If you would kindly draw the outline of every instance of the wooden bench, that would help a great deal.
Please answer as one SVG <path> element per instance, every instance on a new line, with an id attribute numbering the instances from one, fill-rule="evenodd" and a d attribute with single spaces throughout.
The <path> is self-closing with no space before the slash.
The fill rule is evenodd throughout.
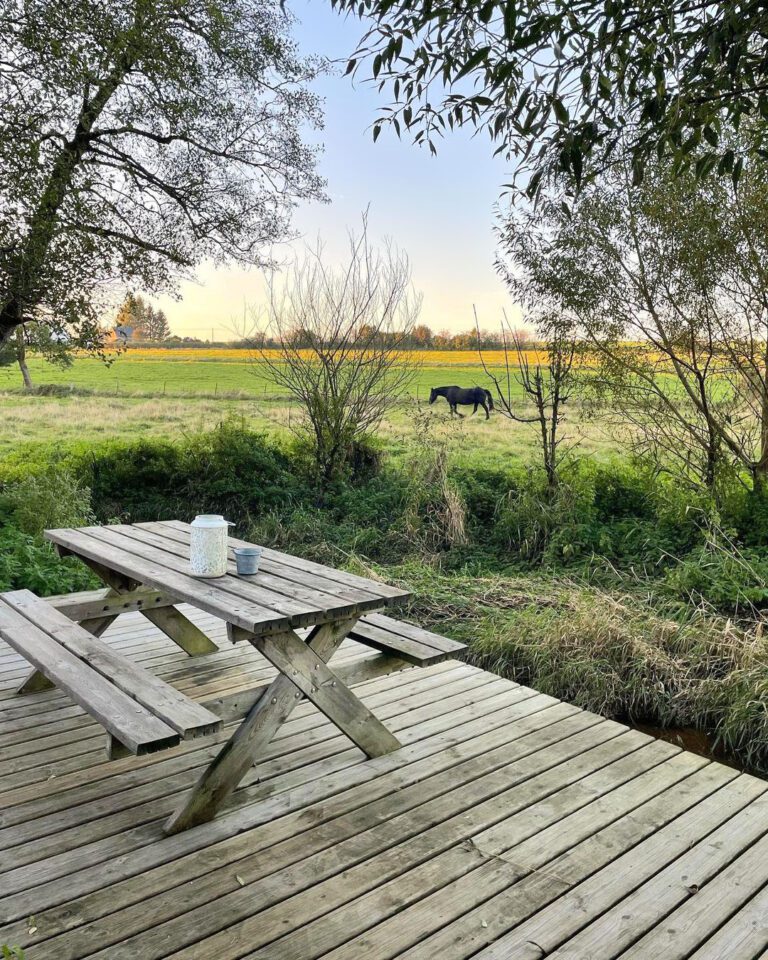
<path id="1" fill-rule="evenodd" d="M 466 645 L 404 621 L 381 614 L 375 613 L 362 616 L 348 634 L 349 638 L 412 665 L 424 667 L 454 658 L 460 658 L 466 649 Z M 228 635 L 231 642 L 235 643 L 246 638 L 246 632 L 231 628 L 228 624 Z M 308 633 L 303 629 L 302 634 Z"/>
<path id="2" fill-rule="evenodd" d="M 0 593 L 0 637 L 29 662 L 49 681 L 64 692 L 107 730 L 107 749 L 110 757 L 144 754 L 174 746 L 181 740 L 211 734 L 223 725 L 220 717 L 131 661 L 70 619 L 59 609 L 27 590 Z"/>
<path id="3" fill-rule="evenodd" d="M 350 638 L 385 653 L 391 654 L 414 665 L 425 667 L 448 659 L 460 657 L 466 649 L 466 645 L 406 622 L 381 614 L 370 614 L 361 618 L 350 633 Z"/>

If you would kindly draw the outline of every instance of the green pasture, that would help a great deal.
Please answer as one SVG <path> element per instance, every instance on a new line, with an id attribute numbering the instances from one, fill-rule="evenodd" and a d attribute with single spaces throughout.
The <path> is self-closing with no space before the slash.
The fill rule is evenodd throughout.
<path id="1" fill-rule="evenodd" d="M 115 396 L 140 394 L 145 396 L 192 395 L 202 396 L 243 395 L 257 397 L 267 395 L 278 397 L 286 393 L 276 386 L 268 368 L 257 360 L 185 359 L 146 359 L 128 354 L 120 357 L 108 366 L 98 359 L 86 358 L 76 360 L 72 366 L 62 370 L 38 358 L 31 358 L 28 363 L 34 384 L 64 386 Z M 416 399 L 426 399 L 432 386 L 456 383 L 461 386 L 486 385 L 489 381 L 479 361 L 469 365 L 424 365 L 419 368 L 408 391 Z M 0 367 L 0 390 L 14 390 L 21 386 L 21 375 L 16 365 Z"/>
<path id="2" fill-rule="evenodd" d="M 24 445 L 86 443 L 143 437 L 180 439 L 233 418 L 268 435 L 286 437 L 300 423 L 300 409 L 273 381 L 264 365 L 239 360 L 149 360 L 127 354 L 108 366 L 96 359 L 79 359 L 63 371 L 35 357 L 28 362 L 36 387 L 62 387 L 54 393 L 24 393 L 20 388 L 18 367 L 0 367 L 0 458 L 24 449 Z M 489 465 L 509 462 L 511 457 L 536 457 L 536 426 L 511 422 L 497 412 L 487 422 L 482 414 L 451 420 L 444 399 L 430 407 L 427 403 L 430 386 L 455 383 L 464 386 L 489 383 L 479 362 L 475 365 L 421 366 L 412 385 L 377 431 L 379 441 L 396 459 L 408 454 L 421 413 L 428 413 L 433 433 L 450 441 L 454 460 Z M 616 446 L 601 424 L 585 421 L 575 403 L 569 430 L 581 453 L 605 458 Z M 527 410 L 519 385 L 513 385 L 521 413 Z"/>

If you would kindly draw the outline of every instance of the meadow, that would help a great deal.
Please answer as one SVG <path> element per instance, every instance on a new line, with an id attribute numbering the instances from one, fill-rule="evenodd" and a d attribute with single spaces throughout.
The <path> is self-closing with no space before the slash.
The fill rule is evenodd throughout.
<path id="1" fill-rule="evenodd" d="M 60 369 L 34 356 L 27 362 L 35 385 L 56 385 L 88 390 L 109 395 L 178 395 L 254 397 L 280 396 L 266 365 L 248 351 L 223 348 L 197 349 L 148 349 L 129 350 L 122 354 L 109 355 L 113 362 L 108 364 L 94 358 L 78 358 L 70 368 Z M 413 351 L 405 355 L 406 359 L 419 365 L 410 389 L 413 399 L 425 399 L 431 386 L 459 381 L 461 385 L 485 384 L 487 379 L 476 351 Z M 20 387 L 20 375 L 16 365 L 0 367 L 0 391 Z M 487 366 L 500 372 L 505 364 L 502 350 L 485 353 Z M 535 360 L 537 351 L 528 351 L 529 359 Z"/>
<path id="2" fill-rule="evenodd" d="M 17 366 L 0 367 L 0 400 L 4 413 L 0 425 L 0 457 L 26 443 L 102 441 L 109 438 L 174 437 L 190 435 L 232 418 L 274 437 L 296 426 L 301 412 L 275 383 L 266 367 L 240 349 L 181 349 L 127 351 L 108 365 L 94 358 L 78 358 L 70 368 L 60 369 L 34 356 L 28 361 L 36 392 L 22 392 Z M 430 387 L 454 382 L 463 386 L 490 385 L 475 351 L 425 351 L 415 354 L 420 365 L 409 390 L 390 412 L 379 432 L 380 441 L 397 456 L 413 435 L 415 414 L 425 408 L 434 415 L 437 433 L 453 446 L 456 456 L 471 459 L 479 455 L 486 463 L 503 462 L 511 456 L 531 455 L 537 441 L 534 426 L 510 422 L 497 412 L 486 422 L 481 414 L 451 421 L 444 399 L 428 408 Z M 574 403 L 571 432 L 583 455 L 608 456 L 616 446 L 601 424 L 587 421 Z M 493 370 L 502 371 L 505 359 L 500 352 L 486 355 L 486 362 Z M 516 384 L 513 391 L 523 413 L 528 411 L 522 391 Z"/>

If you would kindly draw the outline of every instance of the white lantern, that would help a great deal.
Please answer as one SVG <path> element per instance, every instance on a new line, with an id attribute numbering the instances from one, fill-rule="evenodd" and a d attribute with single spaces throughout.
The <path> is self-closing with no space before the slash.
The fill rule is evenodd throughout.
<path id="1" fill-rule="evenodd" d="M 190 569 L 193 576 L 211 578 L 224 576 L 227 571 L 227 539 L 229 523 L 220 515 L 197 515 L 191 525 L 190 560 Z"/>

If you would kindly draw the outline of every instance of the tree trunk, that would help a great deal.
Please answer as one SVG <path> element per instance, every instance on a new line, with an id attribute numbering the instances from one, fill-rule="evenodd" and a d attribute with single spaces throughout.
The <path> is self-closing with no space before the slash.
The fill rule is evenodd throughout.
<path id="1" fill-rule="evenodd" d="M 22 376 L 25 389 L 32 389 L 33 384 L 28 366 L 26 360 L 26 348 L 23 325 L 16 328 L 17 350 L 17 360 Z"/>
<path id="2" fill-rule="evenodd" d="M 768 346 L 767 344 L 764 359 L 764 365 L 762 383 L 760 436 L 760 445 L 758 459 L 753 468 L 753 484 L 756 491 L 763 493 L 768 489 Z"/>

